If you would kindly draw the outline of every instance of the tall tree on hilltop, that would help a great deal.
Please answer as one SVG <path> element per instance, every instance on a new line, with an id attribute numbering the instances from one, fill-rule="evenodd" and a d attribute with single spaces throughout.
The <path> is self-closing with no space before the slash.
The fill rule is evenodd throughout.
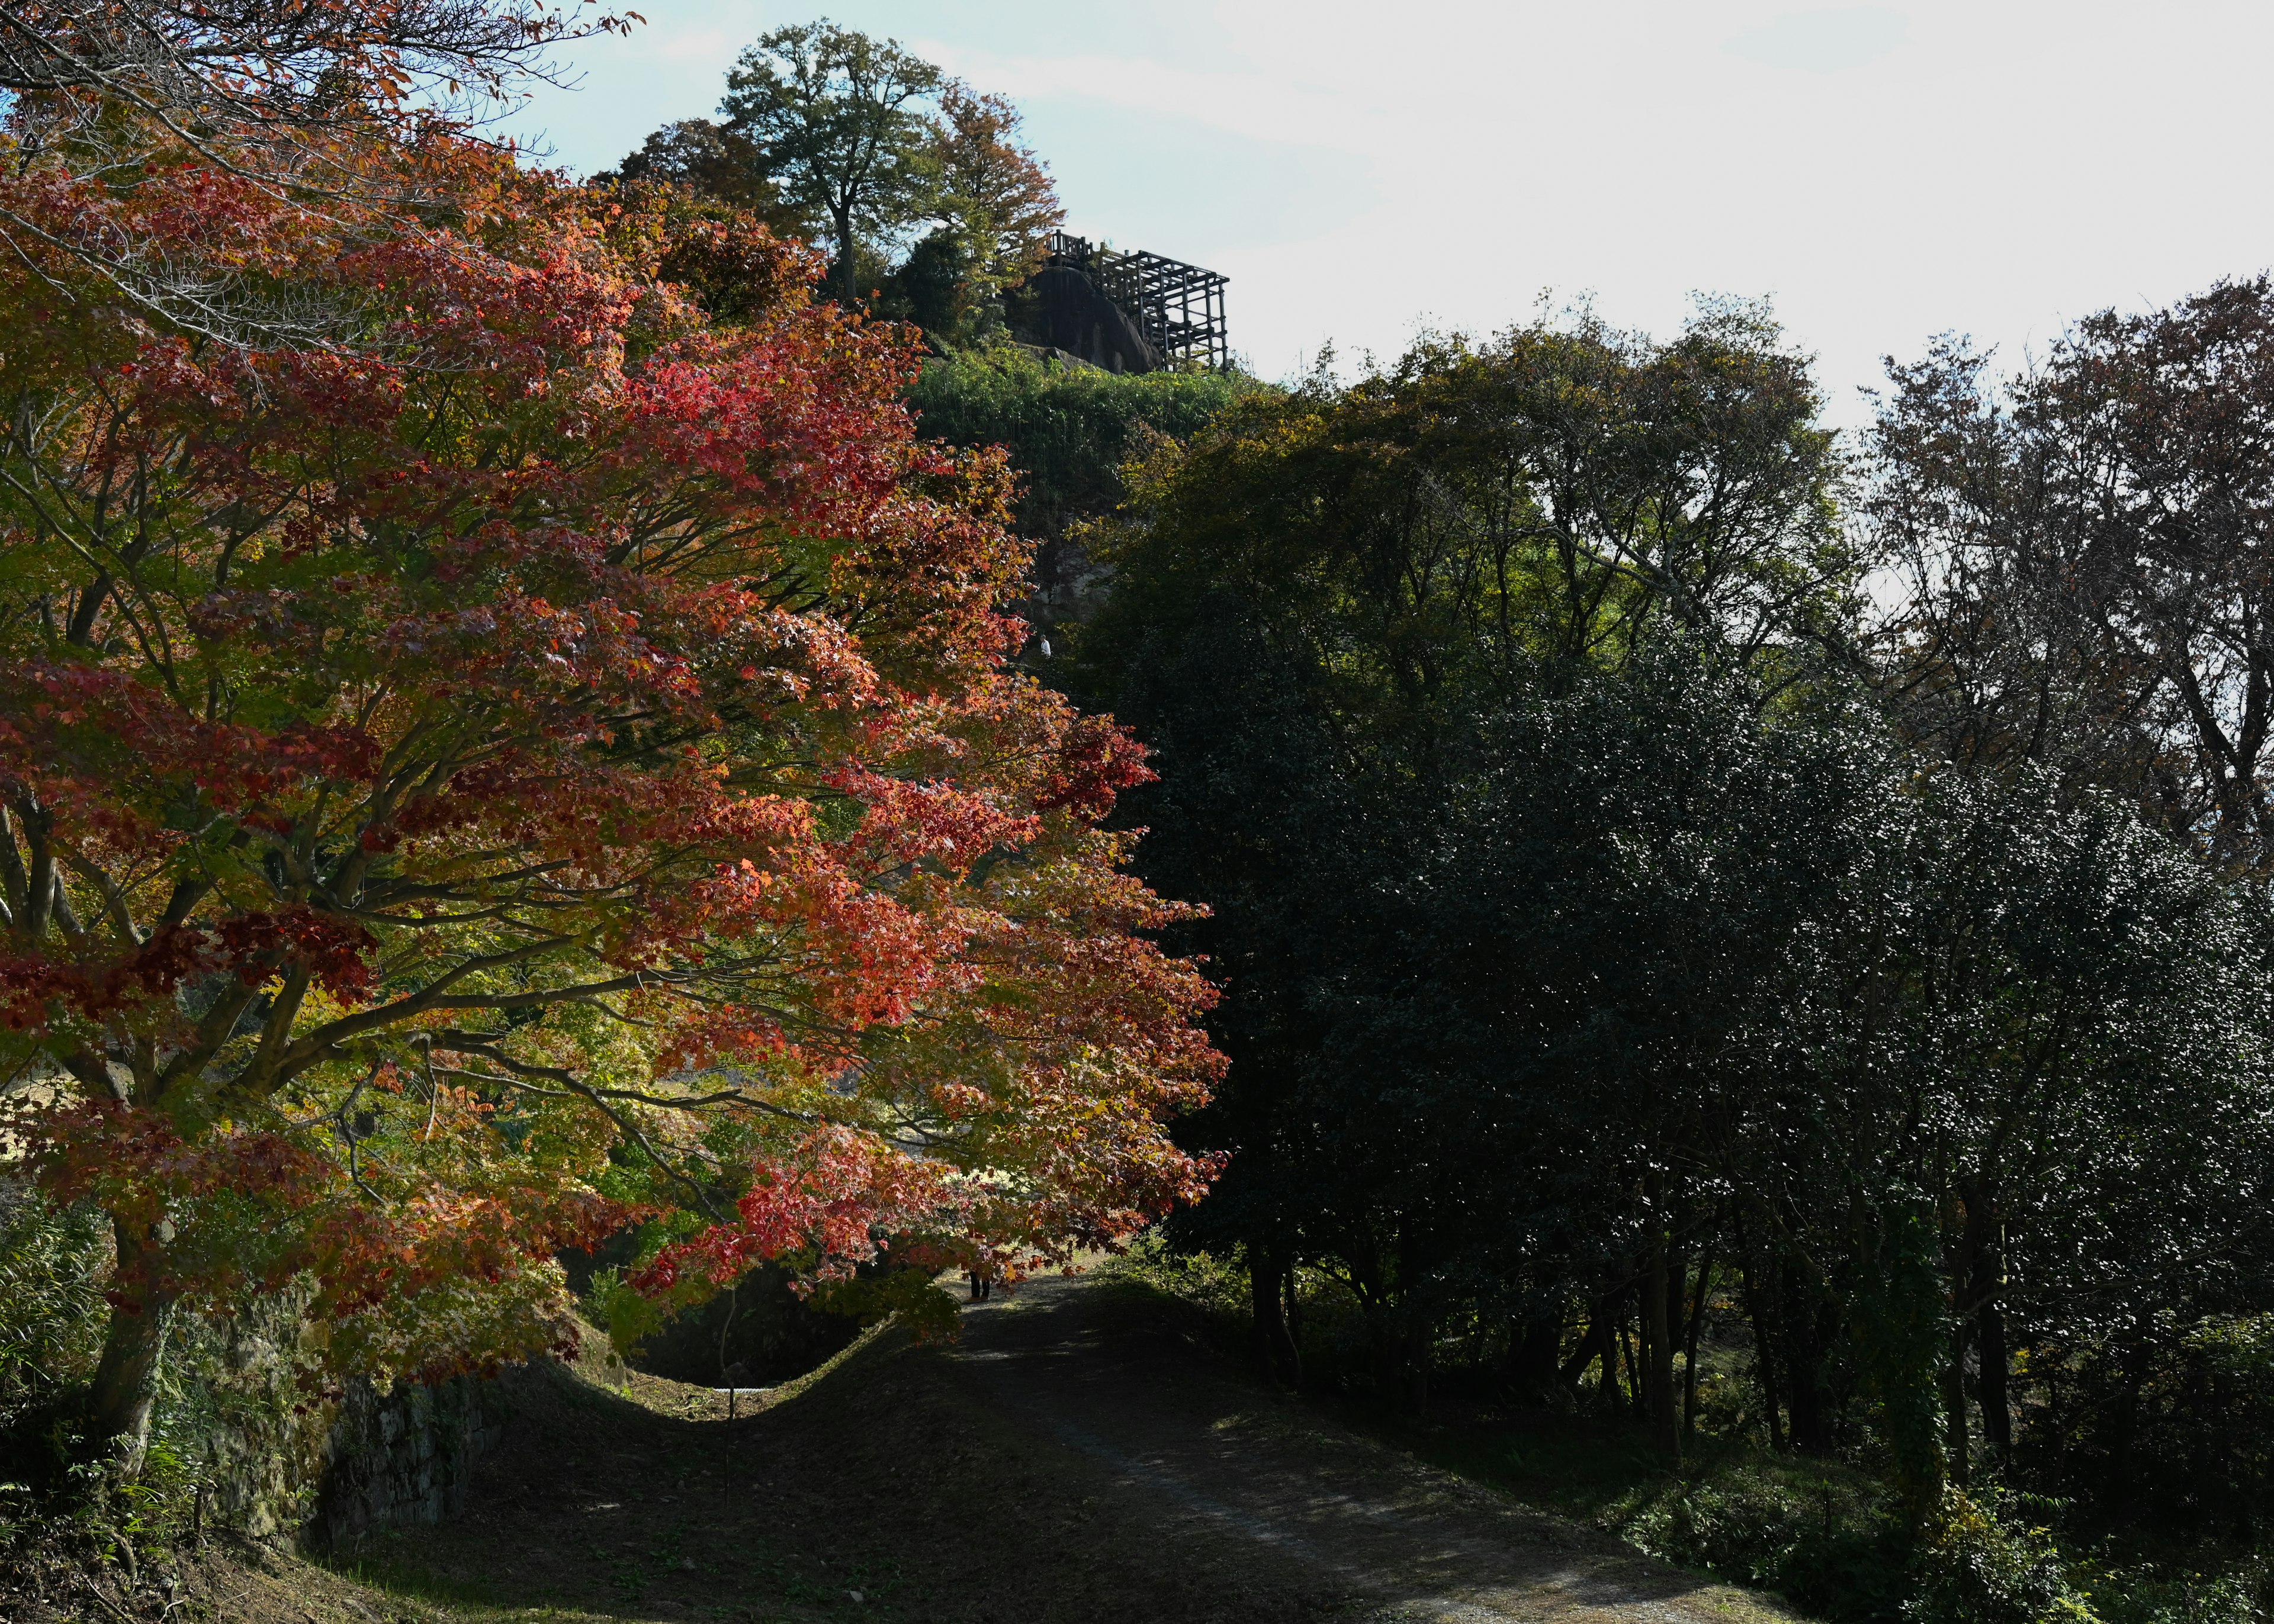
<path id="1" fill-rule="evenodd" d="M 731 127 L 763 148 L 769 172 L 791 203 L 826 216 L 834 235 L 840 301 L 850 308 L 860 299 L 855 247 L 862 229 L 896 230 L 929 214 L 936 181 L 931 163 L 933 129 L 923 104 L 943 86 L 940 71 L 890 41 L 880 41 L 825 21 L 776 29 L 743 50 L 731 71 L 719 110 Z"/>

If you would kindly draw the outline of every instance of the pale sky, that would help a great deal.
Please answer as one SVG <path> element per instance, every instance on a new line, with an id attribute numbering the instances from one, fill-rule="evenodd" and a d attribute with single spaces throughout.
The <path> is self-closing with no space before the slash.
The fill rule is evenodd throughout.
<path id="1" fill-rule="evenodd" d="M 1669 334 L 1698 291 L 1769 297 L 1797 342 L 1816 354 L 1836 421 L 1855 423 L 1884 353 L 1912 357 L 1939 331 L 1967 331 L 2011 360 L 2099 307 L 2141 308 L 2274 263 L 2268 196 L 2274 5 L 1968 0 L 1803 9 L 1732 0 L 1358 4 L 1352 0 L 839 0 L 826 13 L 841 25 L 893 37 L 983 89 L 1011 94 L 1058 181 L 1073 229 L 1224 272 L 1233 348 L 1263 377 L 1289 376 L 1329 342 L 1345 357 L 1397 352 L 1422 324 L 1485 333 L 1583 294 L 1613 323 Z M 660 122 L 712 113 L 734 54 L 765 29 L 822 13 L 749 0 L 634 0 L 647 25 L 573 52 L 582 87 L 539 96 L 509 127 L 544 137 L 558 163 L 580 173 L 611 165 Z"/>

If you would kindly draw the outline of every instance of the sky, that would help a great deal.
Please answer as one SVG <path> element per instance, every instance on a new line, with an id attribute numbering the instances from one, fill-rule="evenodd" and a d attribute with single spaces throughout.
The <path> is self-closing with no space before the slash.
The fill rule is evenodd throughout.
<path id="1" fill-rule="evenodd" d="M 1072 230 L 1224 272 L 1233 349 L 1261 377 L 1292 376 L 1331 346 L 1342 372 L 1397 354 L 1425 326 L 1482 335 L 1585 298 L 1613 325 L 1670 335 L 1701 294 L 1769 299 L 1796 343 L 1815 356 L 1834 422 L 1863 422 L 1886 355 L 1916 357 L 1938 333 L 1966 333 L 2015 365 L 2094 310 L 2146 308 L 2274 263 L 2267 85 L 2274 63 L 2274 5 L 2160 1 L 1992 0 L 1802 8 L 1724 0 L 1523 0 L 1490 5 L 1442 0 L 835 0 L 827 14 L 840 25 L 894 38 L 982 89 L 1010 94 L 1058 184 Z M 578 174 L 611 166 L 661 122 L 712 113 L 734 55 L 766 29 L 820 14 L 754 0 L 636 0 L 645 25 L 566 53 L 577 87 L 539 92 L 507 125 Z"/>

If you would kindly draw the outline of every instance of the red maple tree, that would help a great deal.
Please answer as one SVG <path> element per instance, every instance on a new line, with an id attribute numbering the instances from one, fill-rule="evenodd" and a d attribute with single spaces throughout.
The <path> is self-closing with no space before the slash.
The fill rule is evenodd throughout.
<path id="1" fill-rule="evenodd" d="M 1015 669 L 1024 545 L 1006 530 L 1003 463 L 920 441 L 898 399 L 915 359 L 907 340 L 807 297 L 815 262 L 749 223 L 565 184 L 448 133 L 357 161 L 418 166 L 416 217 L 359 217 L 180 147 L 119 177 L 28 156 L 0 179 L 0 213 L 39 225 L 0 275 L 0 1060 L 14 1120 L 56 1197 L 102 1204 L 119 1256 L 96 1402 L 98 1434 L 139 1448 L 169 1313 L 302 1281 L 343 1365 L 380 1373 L 465 1368 L 529 1353 L 563 1334 L 557 1253 L 644 1216 L 675 1237 L 635 1283 L 681 1301 L 769 1257 L 840 1272 L 889 1244 L 919 1262 L 1028 1262 L 1116 1239 L 1206 1182 L 1163 1124 L 1203 1095 L 1220 1063 L 1194 1024 L 1209 989 L 1145 934 L 1185 914 L 1118 870 L 1130 838 L 1100 827 L 1118 790 L 1148 777 L 1140 746 Z M 186 288 L 217 287 L 307 320 L 267 322 L 261 344 L 219 342 L 100 273 L 118 242 Z M 688 289 L 733 285 L 734 321 L 710 319 Z"/>

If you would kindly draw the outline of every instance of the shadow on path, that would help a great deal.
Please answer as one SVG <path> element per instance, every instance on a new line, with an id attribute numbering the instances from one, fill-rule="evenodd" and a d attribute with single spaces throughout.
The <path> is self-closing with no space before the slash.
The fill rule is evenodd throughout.
<path id="1" fill-rule="evenodd" d="M 1306 1408 L 1248 1381 L 1182 1335 L 1150 1294 L 1108 1281 L 1045 1279 L 1027 1284 L 1015 1297 L 966 1310 L 964 1345 L 952 1356 L 1004 1415 L 1094 1462 L 1142 1505 L 1167 1550 L 1202 1535 L 1247 1545 L 1304 1572 L 1359 1615 L 1421 1620 L 1775 1619 L 1788 1616 L 1758 1598 L 1643 1558 L 1608 1537 L 1521 1507 L 1326 1421 Z"/>

